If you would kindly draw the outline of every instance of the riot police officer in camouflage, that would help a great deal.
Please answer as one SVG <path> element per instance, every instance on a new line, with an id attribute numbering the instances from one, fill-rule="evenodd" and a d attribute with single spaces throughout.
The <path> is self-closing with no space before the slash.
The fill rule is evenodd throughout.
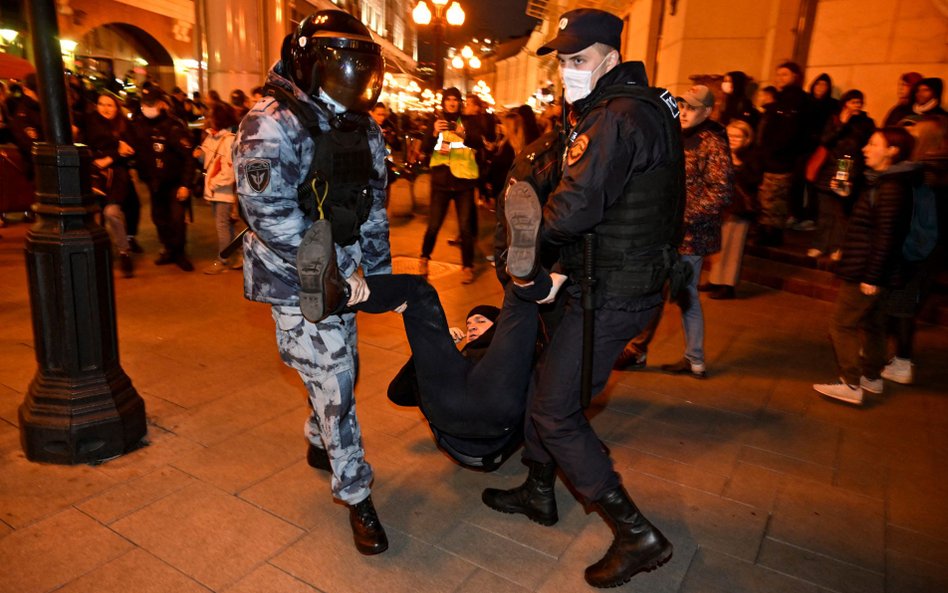
<path id="1" fill-rule="evenodd" d="M 384 70 L 381 49 L 361 22 L 341 10 L 323 10 L 310 15 L 285 39 L 281 58 L 268 73 L 265 95 L 242 120 L 235 144 L 234 159 L 239 200 L 251 231 L 243 238 L 245 298 L 271 304 L 281 358 L 304 380 L 312 410 L 304 428 L 310 444 L 307 458 L 310 466 L 332 472 L 332 495 L 348 506 L 356 548 L 365 555 L 385 552 L 389 544 L 371 500 L 372 469 L 365 459 L 353 393 L 358 367 L 355 314 L 345 308 L 364 301 L 370 294 L 362 275 L 391 274 L 389 228 L 384 205 L 386 180 L 384 138 L 367 114 L 381 91 Z"/>

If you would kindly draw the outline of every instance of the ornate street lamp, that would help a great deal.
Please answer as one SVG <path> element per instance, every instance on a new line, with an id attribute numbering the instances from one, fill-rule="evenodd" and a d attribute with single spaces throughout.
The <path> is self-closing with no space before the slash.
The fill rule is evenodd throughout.
<path id="1" fill-rule="evenodd" d="M 88 147 L 73 143 L 59 38 L 55 0 L 30 0 L 26 11 L 35 60 L 46 141 L 33 145 L 37 203 L 32 206 L 38 220 L 26 234 L 26 255 L 35 348 L 38 367 L 18 414 L 22 447 L 28 460 L 65 464 L 103 461 L 134 449 L 147 432 L 144 402 L 119 364 L 110 240 L 105 230 L 94 221 L 98 208 L 90 187 L 92 155 Z"/>
<path id="2" fill-rule="evenodd" d="M 470 70 L 478 70 L 481 66 L 481 61 L 474 53 L 470 46 L 465 45 L 460 51 L 454 55 L 451 61 L 451 65 L 455 69 L 463 72 L 464 93 L 468 95 L 469 89 L 468 83 Z"/>
<path id="3" fill-rule="evenodd" d="M 412 12 L 414 22 L 419 25 L 427 25 L 433 22 L 435 42 L 435 84 L 438 89 L 444 88 L 444 63 L 443 44 L 444 34 L 446 26 L 461 26 L 464 22 L 465 14 L 458 1 L 444 0 L 430 0 L 434 7 L 434 14 L 425 0 L 420 0 Z"/>

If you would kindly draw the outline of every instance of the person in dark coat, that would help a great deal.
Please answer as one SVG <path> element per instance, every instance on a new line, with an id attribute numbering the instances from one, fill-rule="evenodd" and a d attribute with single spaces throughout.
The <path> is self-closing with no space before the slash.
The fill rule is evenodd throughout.
<path id="1" fill-rule="evenodd" d="M 129 159 L 136 153 L 128 141 L 127 121 L 116 97 L 107 91 L 99 95 L 95 111 L 87 116 L 81 140 L 91 148 L 93 159 L 93 191 L 98 194 L 106 227 L 118 255 L 119 266 L 125 277 L 133 277 L 133 266 L 127 229 L 122 204 L 132 189 L 129 171 Z"/>
<path id="2" fill-rule="evenodd" d="M 872 135 L 863 151 L 867 168 L 867 183 L 855 205 L 836 272 L 842 281 L 830 326 L 830 332 L 841 380 L 837 383 L 813 385 L 814 390 L 827 397 L 855 405 L 863 405 L 865 392 L 881 394 L 883 390 L 882 371 L 886 363 L 885 313 L 881 305 L 888 290 L 904 283 L 902 249 L 911 222 L 913 199 L 913 187 L 918 181 L 919 166 L 908 159 L 912 154 L 914 139 L 903 127 L 882 128 Z"/>
<path id="3" fill-rule="evenodd" d="M 191 135 L 185 123 L 168 113 L 168 101 L 161 89 L 155 86 L 144 87 L 141 94 L 142 105 L 140 114 L 132 120 L 131 132 L 132 144 L 136 153 L 136 168 L 141 179 L 148 184 L 151 200 L 151 215 L 163 248 L 155 261 L 156 265 L 175 264 L 184 271 L 189 272 L 195 269 L 185 253 L 187 229 L 185 218 L 194 172 Z"/>
<path id="4" fill-rule="evenodd" d="M 725 95 L 724 105 L 718 118 L 719 123 L 726 127 L 733 119 L 740 119 L 749 124 L 752 130 L 756 129 L 760 119 L 760 113 L 748 96 L 748 88 L 749 78 L 743 71 L 732 71 L 725 74 L 721 87 Z"/>
<path id="5" fill-rule="evenodd" d="M 536 115 L 532 107 L 524 104 L 517 108 L 516 111 L 522 118 L 525 144 L 530 144 L 536 141 L 542 134 L 537 121 Z"/>
<path id="6" fill-rule="evenodd" d="M 808 256 L 816 258 L 828 253 L 834 253 L 840 248 L 854 198 L 860 193 L 864 166 L 862 148 L 875 130 L 875 123 L 863 110 L 864 96 L 861 91 L 853 89 L 846 92 L 841 98 L 841 110 L 830 118 L 825 126 L 820 143 L 825 155 L 822 165 L 810 187 L 812 195 L 819 208 L 819 229 L 812 247 L 808 252 Z M 845 191 L 831 188 L 831 183 L 837 176 L 841 160 L 848 163 L 849 185 Z"/>
<path id="7" fill-rule="evenodd" d="M 796 195 L 795 187 L 803 180 L 803 167 L 807 150 L 806 116 L 808 111 L 809 97 L 801 86 L 802 68 L 794 62 L 784 62 L 776 68 L 775 83 L 779 91 L 776 104 L 765 109 L 760 125 L 758 153 L 762 164 L 763 176 L 759 191 L 761 210 L 758 220 L 758 230 L 757 243 L 762 246 L 781 246 L 792 194 Z"/>
<path id="8" fill-rule="evenodd" d="M 10 111 L 10 127 L 14 140 L 21 154 L 25 173 L 28 179 L 32 180 L 35 174 L 32 157 L 32 147 L 34 143 L 44 141 L 41 109 L 37 95 L 38 87 L 36 73 L 30 73 L 25 77 L 22 89 L 22 96 L 15 101 L 14 106 Z"/>
<path id="9" fill-rule="evenodd" d="M 463 104 L 460 91 L 452 87 L 444 90 L 442 97 L 442 111 L 433 124 L 432 132 L 426 143 L 426 152 L 431 152 L 431 205 L 428 224 L 423 240 L 421 254 L 421 275 L 427 275 L 429 261 L 451 200 L 455 202 L 460 233 L 462 262 L 461 283 L 470 284 L 474 279 L 473 264 L 476 223 L 471 221 L 477 216 L 474 194 L 478 179 L 477 153 L 483 148 L 484 134 L 477 116 L 463 115 Z"/>
<path id="10" fill-rule="evenodd" d="M 914 115 L 908 119 L 916 120 L 925 115 L 948 115 L 941 104 L 944 84 L 942 78 L 932 77 L 920 80 L 916 85 L 913 92 L 914 104 L 912 108 Z"/>
<path id="11" fill-rule="evenodd" d="M 886 127 L 899 125 L 904 119 L 913 115 L 913 111 L 914 97 L 913 92 L 915 85 L 924 78 L 919 72 L 907 72 L 902 74 L 899 78 L 897 90 L 898 102 L 889 110 L 882 125 Z"/>
<path id="12" fill-rule="evenodd" d="M 936 210 L 938 242 L 926 256 L 923 252 L 915 254 L 924 258 L 906 263 L 908 280 L 905 286 L 889 291 L 883 305 L 891 323 L 890 330 L 894 335 L 895 349 L 892 357 L 880 374 L 884 379 L 902 384 L 911 384 L 914 380 L 914 367 L 913 360 L 916 317 L 925 304 L 932 287 L 932 281 L 944 267 L 945 247 L 948 237 L 948 157 L 948 116 L 925 116 L 907 129 L 915 139 L 915 148 L 912 160 L 920 165 L 923 177 L 923 185 L 934 194 Z"/>

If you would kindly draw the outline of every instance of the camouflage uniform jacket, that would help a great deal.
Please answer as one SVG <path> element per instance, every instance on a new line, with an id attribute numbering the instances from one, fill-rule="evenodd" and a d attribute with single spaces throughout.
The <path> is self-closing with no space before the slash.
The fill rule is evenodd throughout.
<path id="1" fill-rule="evenodd" d="M 239 201 L 251 231 L 244 237 L 244 291 L 246 299 L 278 305 L 298 306 L 299 281 L 296 265 L 296 254 L 303 235 L 312 223 L 298 206 L 297 189 L 306 176 L 315 151 L 314 140 L 289 109 L 272 97 L 265 97 L 256 103 L 242 121 L 235 141 L 233 158 Z M 386 173 L 384 140 L 378 127 L 373 125 L 369 127 L 369 144 L 376 173 L 372 179 L 373 204 L 367 221 L 361 226 L 360 239 L 347 247 L 336 246 L 337 264 L 342 275 L 347 278 L 361 266 L 365 275 L 392 273 L 389 239 L 389 225 L 385 208 Z M 331 114 L 299 89 L 285 75 L 280 61 L 268 73 L 267 83 L 280 86 L 316 111 L 323 131 L 328 132 Z"/>

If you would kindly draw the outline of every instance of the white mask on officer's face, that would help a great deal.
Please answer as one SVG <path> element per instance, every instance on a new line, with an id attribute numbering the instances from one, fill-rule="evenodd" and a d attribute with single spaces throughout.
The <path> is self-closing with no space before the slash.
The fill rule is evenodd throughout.
<path id="1" fill-rule="evenodd" d="M 347 110 L 344 106 L 335 101 L 324 91 L 320 87 L 319 92 L 319 99 L 336 115 L 346 112 Z"/>
<path id="2" fill-rule="evenodd" d="M 563 82 L 565 94 L 565 98 L 568 103 L 573 104 L 585 98 L 591 93 L 594 84 L 593 79 L 594 74 L 607 62 L 609 56 L 606 56 L 596 68 L 590 71 L 584 71 L 571 68 L 561 68 L 561 75 Z"/>
<path id="3" fill-rule="evenodd" d="M 161 111 L 159 107 L 155 106 L 144 106 L 144 104 L 141 108 L 142 115 L 149 119 L 155 119 L 159 115 Z"/>

